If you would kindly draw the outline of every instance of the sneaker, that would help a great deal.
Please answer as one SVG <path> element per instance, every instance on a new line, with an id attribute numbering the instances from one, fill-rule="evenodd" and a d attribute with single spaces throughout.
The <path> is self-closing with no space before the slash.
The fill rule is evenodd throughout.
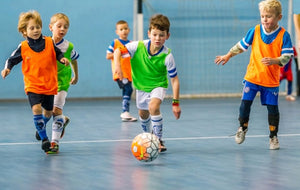
<path id="1" fill-rule="evenodd" d="M 248 128 L 244 130 L 243 129 L 242 127 L 239 127 L 237 132 L 235 136 L 235 142 L 238 144 L 240 144 L 244 142 L 246 133 L 248 130 Z"/>
<path id="2" fill-rule="evenodd" d="M 129 112 L 125 111 L 126 112 L 121 113 L 120 118 L 121 116 L 122 121 L 128 121 L 133 122 L 137 121 L 137 118 L 136 118 L 132 116 L 131 116 Z"/>
<path id="3" fill-rule="evenodd" d="M 49 138 L 45 139 L 42 141 L 42 143 L 41 148 L 47 153 L 50 149 L 51 144 L 50 143 L 48 139 Z"/>
<path id="4" fill-rule="evenodd" d="M 70 118 L 66 116 L 64 116 L 65 118 L 65 122 L 64 123 L 62 132 L 60 137 L 61 139 L 64 135 L 66 126 L 69 124 L 70 120 Z"/>
<path id="5" fill-rule="evenodd" d="M 291 95 L 287 95 L 286 98 L 287 101 L 295 101 L 296 100 L 295 97 L 294 97 Z"/>
<path id="6" fill-rule="evenodd" d="M 278 150 L 280 148 L 279 143 L 277 136 L 275 136 L 271 138 L 270 139 L 269 143 L 270 141 L 270 148 L 268 149 L 273 150 Z"/>
<path id="7" fill-rule="evenodd" d="M 40 141 L 41 139 L 37 130 L 35 134 L 36 140 Z"/>
<path id="8" fill-rule="evenodd" d="M 51 142 L 51 145 L 50 150 L 46 153 L 49 154 L 58 154 L 59 150 L 59 145 L 57 143 L 53 142 Z"/>
<path id="9" fill-rule="evenodd" d="M 164 141 L 160 140 L 159 139 L 160 143 L 159 148 L 159 152 L 163 152 L 167 151 L 167 149 L 164 144 Z"/>

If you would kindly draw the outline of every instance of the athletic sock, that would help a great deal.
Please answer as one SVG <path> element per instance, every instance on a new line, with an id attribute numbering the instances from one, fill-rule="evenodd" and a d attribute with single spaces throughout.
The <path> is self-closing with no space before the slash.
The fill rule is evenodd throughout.
<path id="1" fill-rule="evenodd" d="M 64 120 L 63 115 L 56 115 L 58 116 L 53 116 L 52 133 L 52 142 L 57 142 L 55 143 L 59 144 L 59 142 L 63 128 Z"/>
<path id="2" fill-rule="evenodd" d="M 141 118 L 139 118 L 141 122 L 141 126 L 144 132 L 152 133 L 150 132 L 152 132 L 150 128 L 151 120 L 150 116 L 146 119 L 145 120 L 140 117 Z"/>
<path id="3" fill-rule="evenodd" d="M 268 114 L 268 118 L 269 126 L 270 133 L 269 137 L 272 138 L 275 136 L 277 136 L 279 125 L 279 121 L 280 117 L 278 112 L 277 114 Z"/>
<path id="4" fill-rule="evenodd" d="M 46 127 L 42 114 L 38 114 L 40 115 L 34 115 L 33 118 L 36 129 L 38 132 L 41 139 L 42 140 L 48 139 L 46 132 Z"/>
<path id="5" fill-rule="evenodd" d="M 124 95 L 122 101 L 122 111 L 125 112 L 125 111 L 129 112 L 130 101 L 130 97 L 126 95 Z"/>
<path id="6" fill-rule="evenodd" d="M 46 126 L 48 122 L 51 118 L 52 117 L 45 117 L 43 114 L 43 119 Z"/>
<path id="7" fill-rule="evenodd" d="M 162 115 L 154 115 L 156 116 L 151 116 L 151 121 L 153 128 L 153 132 L 160 140 L 162 137 L 163 121 Z"/>

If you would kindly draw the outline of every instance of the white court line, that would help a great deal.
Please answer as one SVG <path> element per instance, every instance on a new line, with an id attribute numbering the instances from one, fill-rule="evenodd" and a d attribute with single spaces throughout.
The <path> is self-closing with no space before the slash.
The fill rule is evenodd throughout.
<path id="1" fill-rule="evenodd" d="M 119 139 L 115 140 L 111 139 L 112 140 L 95 140 L 77 141 L 63 141 L 59 143 L 64 144 L 75 144 L 94 143 L 99 143 L 118 142 L 130 142 L 134 139 Z M 169 138 L 165 138 L 163 139 L 169 141 L 180 140 L 198 140 L 217 139 L 225 139 L 234 138 L 234 136 L 213 136 L 209 137 L 187 137 Z M 17 143 L 12 142 L 10 143 L 0 143 L 0 146 L 4 146 L 23 145 L 27 145 L 40 144 L 40 142 L 15 142 Z M 300 136 L 300 134 L 280 134 L 279 137 L 296 137 Z M 268 137 L 268 135 L 248 135 L 245 137 L 250 138 L 257 138 Z"/>

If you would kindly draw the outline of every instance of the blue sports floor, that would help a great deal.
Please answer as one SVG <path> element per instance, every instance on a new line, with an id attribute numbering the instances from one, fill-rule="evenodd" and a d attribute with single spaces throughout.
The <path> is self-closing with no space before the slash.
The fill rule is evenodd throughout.
<path id="1" fill-rule="evenodd" d="M 232 135 L 236 132 L 238 125 L 238 110 L 241 98 L 227 98 L 181 99 L 182 114 L 181 119 L 175 120 L 172 113 L 169 99 L 165 100 L 162 106 L 162 111 L 164 118 L 164 138 L 168 151 L 159 155 L 157 159 L 149 163 L 138 162 L 132 155 L 130 149 L 131 141 L 141 130 L 139 123 L 121 122 L 120 118 L 121 100 L 113 100 L 67 101 L 64 112 L 72 119 L 60 144 L 60 153 L 56 155 L 46 155 L 40 148 L 40 143 L 35 140 L 32 114 L 28 102 L 0 102 L 0 190 L 133 190 L 243 190 L 298 190 L 300 186 L 300 99 L 295 102 L 288 102 L 281 96 L 279 106 L 281 116 L 279 134 L 280 150 L 269 150 L 268 128 L 266 107 L 260 105 L 259 97 L 257 97 L 253 105 L 249 125 L 249 130 L 244 143 L 240 145 L 236 144 Z M 137 110 L 133 99 L 131 109 L 131 113 L 137 117 Z M 51 134 L 51 122 L 49 122 L 47 128 L 49 137 Z"/>

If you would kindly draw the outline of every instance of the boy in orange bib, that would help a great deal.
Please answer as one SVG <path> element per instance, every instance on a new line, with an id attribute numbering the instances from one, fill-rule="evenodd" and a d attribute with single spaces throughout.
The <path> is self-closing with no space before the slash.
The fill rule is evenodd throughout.
<path id="1" fill-rule="evenodd" d="M 60 50 L 56 48 L 51 38 L 52 37 L 44 37 L 41 32 L 42 30 L 42 21 L 38 11 L 28 11 L 30 12 L 21 13 L 19 18 L 18 29 L 26 40 L 22 42 L 9 58 L 7 60 L 4 68 L 1 72 L 2 77 L 5 78 L 10 72 L 13 67 L 22 61 L 22 72 L 24 76 L 24 86 L 25 92 L 28 96 L 28 99 L 32 109 L 34 123 L 42 142 L 42 149 L 47 153 L 50 147 L 50 143 L 46 131 L 46 125 L 52 115 L 54 94 L 57 94 L 58 83 L 57 82 L 57 65 L 56 60 L 59 60 L 62 64 L 69 65 L 69 61 L 65 58 Z"/>
<path id="2" fill-rule="evenodd" d="M 250 111 L 252 103 L 257 93 L 260 92 L 261 104 L 267 106 L 268 114 L 268 120 L 270 132 L 269 138 L 270 146 L 270 150 L 279 149 L 279 144 L 277 136 L 279 124 L 279 120 L 278 97 L 280 81 L 280 68 L 286 64 L 287 64 L 293 54 L 293 48 L 290 36 L 286 30 L 278 24 L 282 17 L 282 10 L 280 1 L 276 0 L 264 0 L 259 3 L 259 6 L 261 24 L 257 25 L 249 30 L 245 37 L 234 46 L 230 50 L 226 55 L 216 56 L 215 63 L 224 65 L 228 62 L 230 58 L 245 51 L 252 45 L 250 59 L 244 79 L 245 79 L 242 100 L 240 107 L 239 121 L 240 125 L 235 137 L 236 144 L 241 144 L 245 139 L 246 132 L 248 131 L 248 123 L 250 115 Z"/>

